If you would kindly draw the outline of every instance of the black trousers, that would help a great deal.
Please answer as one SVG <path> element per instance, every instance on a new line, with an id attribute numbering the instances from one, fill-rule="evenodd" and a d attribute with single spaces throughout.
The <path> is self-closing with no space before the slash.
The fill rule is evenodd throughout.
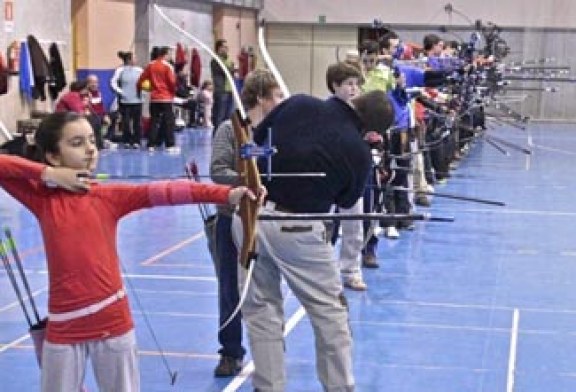
<path id="1" fill-rule="evenodd" d="M 120 107 L 122 130 L 122 142 L 129 144 L 140 144 L 141 138 L 141 126 L 142 108 L 142 104 L 121 104 Z"/>
<path id="2" fill-rule="evenodd" d="M 426 134 L 426 141 L 430 148 L 430 157 L 436 180 L 440 180 L 447 177 L 449 175 L 450 151 L 451 148 L 448 142 L 448 137 L 442 139 L 442 135 L 443 131 L 439 124 L 435 121 L 428 124 L 428 128 Z"/>
<path id="3" fill-rule="evenodd" d="M 391 192 L 386 192 L 384 196 L 384 201 L 386 209 L 389 213 L 410 213 L 410 205 L 408 192 L 396 190 L 392 190 Z M 411 165 L 411 158 L 408 154 L 405 158 L 395 158 L 396 164 L 398 168 L 395 172 L 395 176 L 391 182 L 391 186 L 408 188 L 408 176 Z M 395 132 L 391 134 L 390 145 L 390 150 L 393 155 L 402 155 L 409 152 L 409 139 L 406 133 Z"/>
<path id="4" fill-rule="evenodd" d="M 173 110 L 173 104 L 170 102 L 151 102 L 150 105 L 151 123 L 148 135 L 148 140 L 147 147 L 156 147 L 160 146 L 164 143 L 166 148 L 173 147 L 175 144 L 174 129 L 175 131 L 175 118 Z"/>
<path id="5" fill-rule="evenodd" d="M 87 115 L 87 119 L 91 126 L 93 130 L 95 137 L 96 145 L 99 150 L 103 149 L 103 145 L 102 124 L 102 120 L 98 115 L 94 114 L 89 114 L 91 115 Z"/>

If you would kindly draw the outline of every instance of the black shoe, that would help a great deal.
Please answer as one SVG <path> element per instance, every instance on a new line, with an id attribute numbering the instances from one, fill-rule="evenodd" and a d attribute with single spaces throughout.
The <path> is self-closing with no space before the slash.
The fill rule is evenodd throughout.
<path id="1" fill-rule="evenodd" d="M 415 225 L 414 222 L 410 221 L 401 221 L 397 223 L 397 228 L 401 230 L 406 230 L 411 231 L 415 229 Z"/>
<path id="2" fill-rule="evenodd" d="M 378 263 L 375 255 L 369 253 L 362 255 L 362 266 L 366 268 L 379 268 L 379 264 Z"/>
<path id="3" fill-rule="evenodd" d="M 221 356 L 220 360 L 218 364 L 214 370 L 214 377 L 229 377 L 237 375 L 241 371 L 243 363 L 242 359 L 233 358 L 228 356 Z"/>
<path id="4" fill-rule="evenodd" d="M 415 204 L 421 206 L 426 207 L 430 207 L 431 205 L 430 201 L 426 195 L 422 194 L 417 194 L 417 196 L 415 198 Z"/>

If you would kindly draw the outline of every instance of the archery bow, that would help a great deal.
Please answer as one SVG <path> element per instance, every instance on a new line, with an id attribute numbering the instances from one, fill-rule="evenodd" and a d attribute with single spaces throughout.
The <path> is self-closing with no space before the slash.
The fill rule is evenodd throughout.
<path id="1" fill-rule="evenodd" d="M 242 243 L 239 253 L 239 262 L 243 267 L 248 268 L 256 256 L 256 248 L 255 250 L 256 238 L 257 212 L 258 207 L 257 202 L 244 197 L 241 201 L 238 212 L 242 221 L 243 233 Z M 258 169 L 254 157 L 244 156 L 238 152 L 237 161 L 237 171 L 243 174 L 242 179 L 242 184 L 246 186 L 256 194 L 260 191 L 261 184 Z M 272 60 L 265 45 L 264 34 L 264 20 L 262 20 L 259 26 L 258 33 L 258 42 L 260 50 L 266 64 L 275 78 L 283 94 L 287 98 L 290 94 L 286 85 L 281 75 Z M 250 125 L 244 110 L 243 116 L 241 112 L 237 112 L 232 117 L 232 123 L 236 142 L 239 150 L 241 146 L 248 144 L 250 140 Z M 239 98 L 237 104 L 240 109 L 243 105 Z M 228 74 L 227 69 L 222 67 L 226 74 Z"/>
<path id="2" fill-rule="evenodd" d="M 247 293 L 255 263 L 251 263 L 256 257 L 256 231 L 258 202 L 245 197 L 240 202 L 238 213 L 241 220 L 243 230 L 242 243 L 239 252 L 239 263 L 248 270 L 243 292 L 237 307 L 230 316 L 218 329 L 222 330 L 229 324 L 239 311 Z M 236 106 L 236 110 L 232 116 L 232 123 L 238 152 L 237 161 L 237 171 L 240 176 L 241 184 L 249 188 L 255 194 L 259 194 L 261 185 L 260 177 L 254 156 L 240 156 L 240 146 L 247 144 L 250 139 L 250 126 L 248 118 L 237 90 L 232 87 L 232 93 Z M 154 9 L 166 22 L 176 30 L 193 41 L 206 51 L 221 68 L 231 86 L 235 86 L 235 80 L 224 63 L 215 52 L 200 40 L 184 30 L 164 14 L 162 10 L 155 4 Z"/>
<path id="3" fill-rule="evenodd" d="M 244 197 L 240 204 L 239 213 L 244 231 L 243 236 L 242 245 L 239 254 L 239 261 L 242 266 L 247 267 L 250 265 L 250 260 L 254 259 L 255 255 L 256 223 L 257 202 Z M 237 90 L 233 88 L 232 93 L 236 106 L 236 110 L 232 117 L 232 121 L 235 137 L 239 146 L 248 142 L 250 129 L 247 115 Z M 159 15 L 172 27 L 204 49 L 221 68 L 230 85 L 234 86 L 235 82 L 233 77 L 224 63 L 214 51 L 200 40 L 185 30 L 165 15 L 158 5 L 154 4 L 154 8 Z M 260 187 L 260 181 L 258 169 L 254 158 L 245 157 L 237 160 L 239 164 L 238 171 L 243 185 L 248 187 L 257 195 Z"/>

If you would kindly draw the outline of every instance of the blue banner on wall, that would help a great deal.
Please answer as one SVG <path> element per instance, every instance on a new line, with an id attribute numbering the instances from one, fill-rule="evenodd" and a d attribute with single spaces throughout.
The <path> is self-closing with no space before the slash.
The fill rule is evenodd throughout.
<path id="1" fill-rule="evenodd" d="M 78 69 L 76 73 L 77 80 L 86 79 L 88 75 L 92 74 L 97 76 L 99 80 L 99 86 L 106 111 L 109 112 L 112 103 L 115 97 L 114 91 L 110 88 L 110 82 L 114 74 L 115 69 Z"/>

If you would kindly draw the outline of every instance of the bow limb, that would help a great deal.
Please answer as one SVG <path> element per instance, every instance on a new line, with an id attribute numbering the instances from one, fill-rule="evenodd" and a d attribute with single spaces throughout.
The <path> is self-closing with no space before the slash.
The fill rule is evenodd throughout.
<path id="1" fill-rule="evenodd" d="M 240 202 L 239 211 L 239 215 L 241 219 L 243 228 L 243 242 L 239 254 L 239 261 L 242 266 L 248 267 L 250 263 L 256 256 L 255 247 L 256 238 L 257 202 L 244 197 Z M 232 118 L 232 122 L 237 145 L 237 152 L 239 147 L 249 142 L 250 138 L 250 129 L 247 114 L 237 90 L 232 87 L 232 93 L 237 109 Z M 260 188 L 260 178 L 256 163 L 254 158 L 241 158 L 238 153 L 237 164 L 237 170 L 240 176 L 241 184 L 247 187 L 258 195 Z M 158 5 L 154 4 L 154 8 L 159 15 L 172 27 L 204 49 L 221 68 L 231 86 L 235 86 L 235 82 L 233 77 L 226 65 L 213 50 L 196 37 L 183 29 L 163 12 Z"/>
<path id="2" fill-rule="evenodd" d="M 275 78 L 285 98 L 289 98 L 290 94 L 289 90 L 284 80 L 279 71 L 275 65 L 266 47 L 264 35 L 264 26 L 265 22 L 263 19 L 260 23 L 258 30 L 258 42 L 260 51 L 263 57 L 266 64 Z"/>
<path id="3" fill-rule="evenodd" d="M 222 69 L 227 79 L 231 86 L 235 86 L 235 80 L 225 64 L 213 50 L 199 39 L 183 29 L 175 22 L 168 17 L 160 8 L 157 4 L 152 5 L 159 16 L 163 19 L 172 27 L 186 37 L 193 41 L 208 53 L 218 64 Z M 238 91 L 234 88 L 232 88 L 232 92 L 237 109 L 240 113 L 242 120 L 247 118 L 246 112 L 242 104 Z"/>

